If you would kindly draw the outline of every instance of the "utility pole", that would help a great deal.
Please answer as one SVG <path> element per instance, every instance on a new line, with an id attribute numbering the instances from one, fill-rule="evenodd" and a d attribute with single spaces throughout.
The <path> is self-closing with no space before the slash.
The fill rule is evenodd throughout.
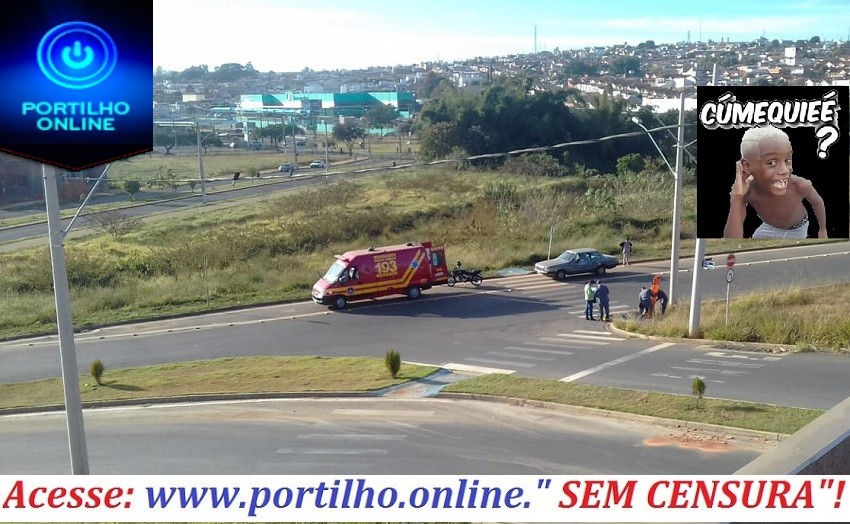
<path id="1" fill-rule="evenodd" d="M 669 291 L 669 300 L 674 303 L 677 299 L 676 290 L 676 283 L 678 278 L 680 235 L 681 226 L 682 188 L 684 146 L 684 93 L 680 93 L 680 98 L 679 119 L 678 123 L 676 163 L 675 176 L 674 191 L 671 257 L 671 261 Z"/>
<path id="2" fill-rule="evenodd" d="M 199 121 L 196 121 L 197 147 L 198 147 L 199 175 L 201 186 L 202 204 L 206 204 L 205 170 L 204 165 L 202 144 L 201 143 L 201 134 L 200 125 Z"/>
<path id="3" fill-rule="evenodd" d="M 700 336 L 701 306 L 701 275 L 703 270 L 702 265 L 705 252 L 705 239 L 697 238 L 696 243 L 693 269 L 691 302 L 689 320 L 689 337 L 695 338 Z"/>
<path id="4" fill-rule="evenodd" d="M 76 475 L 89 475 L 89 470 L 81 398 L 79 388 L 79 376 L 76 359 L 71 308 L 63 241 L 64 237 L 61 227 L 56 171 L 54 167 L 42 164 L 42 170 L 51 257 L 61 364 L 72 473 Z"/>
<path id="5" fill-rule="evenodd" d="M 325 136 L 325 171 L 327 172 L 329 168 L 329 154 L 328 150 L 329 148 L 327 123 L 327 119 L 323 119 Z"/>

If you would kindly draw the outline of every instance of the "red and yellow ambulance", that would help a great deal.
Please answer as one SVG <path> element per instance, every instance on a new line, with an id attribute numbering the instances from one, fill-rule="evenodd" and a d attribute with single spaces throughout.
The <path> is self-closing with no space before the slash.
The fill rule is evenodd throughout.
<path id="1" fill-rule="evenodd" d="M 446 283 L 449 274 L 443 246 L 432 247 L 431 242 L 412 243 L 352 251 L 336 256 L 336 261 L 312 288 L 312 299 L 317 303 L 331 306 L 336 309 L 343 309 L 349 301 L 399 294 L 407 295 L 411 299 L 417 299 L 423 291 L 435 285 Z"/>

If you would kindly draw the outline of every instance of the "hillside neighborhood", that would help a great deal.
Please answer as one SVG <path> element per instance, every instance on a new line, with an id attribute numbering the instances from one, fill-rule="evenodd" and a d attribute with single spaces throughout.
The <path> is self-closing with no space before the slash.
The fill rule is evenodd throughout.
<path id="1" fill-rule="evenodd" d="M 478 91 L 499 77 L 526 77 L 532 92 L 568 90 L 567 104 L 592 108 L 600 95 L 624 99 L 631 108 L 651 107 L 658 113 L 678 109 L 679 95 L 685 93 L 685 110 L 696 109 L 696 87 L 708 85 L 850 86 L 850 41 L 823 41 L 815 35 L 808 40 L 769 40 L 762 38 L 749 42 L 713 41 L 658 44 L 652 41 L 603 47 L 547 51 L 498 57 L 476 57 L 461 61 L 373 67 L 362 70 L 317 71 L 307 68 L 297 72 L 259 72 L 250 64 L 222 64 L 211 69 L 206 65 L 193 66 L 181 72 L 157 69 L 154 75 L 154 122 L 209 118 L 205 125 L 245 138 L 242 144 L 248 143 L 247 129 L 275 123 L 270 116 L 279 110 L 278 122 L 286 116 L 296 118 L 321 114 L 326 124 L 334 118 L 352 118 L 351 106 L 358 117 L 368 103 L 385 103 L 397 109 L 401 118 L 412 119 L 429 97 L 436 81 L 446 79 L 462 90 Z M 0 204 L 40 197 L 41 191 L 39 164 L 0 152 Z M 67 173 L 65 179 L 86 178 L 97 173 Z M 79 187 L 69 191 L 76 195 Z"/>

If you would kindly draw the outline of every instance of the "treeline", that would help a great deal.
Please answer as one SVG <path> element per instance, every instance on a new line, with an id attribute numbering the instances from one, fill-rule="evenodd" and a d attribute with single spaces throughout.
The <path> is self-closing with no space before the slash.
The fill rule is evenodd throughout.
<path id="1" fill-rule="evenodd" d="M 589 105 L 577 90 L 569 90 L 534 92 L 532 83 L 529 79 L 510 78 L 499 80 L 475 94 L 454 88 L 447 82 L 440 83 L 422 109 L 417 128 L 420 139 L 420 155 L 425 159 L 462 158 L 581 141 L 591 141 L 619 134 L 642 131 L 631 119 L 634 115 L 649 129 L 678 123 L 677 110 L 655 115 L 650 107 L 630 113 L 626 100 L 601 95 Z M 568 167 L 582 166 L 604 172 L 615 171 L 617 158 L 634 153 L 651 156 L 658 154 L 651 140 L 645 135 L 559 148 L 547 152 L 561 164 Z M 667 131 L 654 132 L 653 136 L 670 161 L 675 158 L 675 128 Z M 685 144 L 695 139 L 696 114 L 692 111 L 685 115 Z"/>

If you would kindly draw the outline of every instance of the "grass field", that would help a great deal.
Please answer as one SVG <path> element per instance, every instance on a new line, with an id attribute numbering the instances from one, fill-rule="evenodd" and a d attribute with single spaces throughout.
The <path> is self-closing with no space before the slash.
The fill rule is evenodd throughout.
<path id="1" fill-rule="evenodd" d="M 374 391 L 425 377 L 434 372 L 436 368 L 403 363 L 396 379 L 391 378 L 381 359 L 365 357 L 349 358 L 328 358 L 311 356 L 289 357 L 259 357 L 227 358 L 104 371 L 100 386 L 89 375 L 81 375 L 79 383 L 83 402 L 101 402 L 113 400 L 136 400 L 175 397 L 197 398 L 204 395 L 241 394 L 284 392 L 301 393 Z M 534 400 L 651 416 L 675 420 L 697 422 L 790 435 L 820 415 L 822 411 L 703 398 L 698 404 L 694 397 L 565 383 L 556 381 L 499 375 L 488 375 L 449 384 L 443 391 Z M 63 389 L 59 378 L 24 383 L 0 384 L 0 409 L 63 405 Z"/>

